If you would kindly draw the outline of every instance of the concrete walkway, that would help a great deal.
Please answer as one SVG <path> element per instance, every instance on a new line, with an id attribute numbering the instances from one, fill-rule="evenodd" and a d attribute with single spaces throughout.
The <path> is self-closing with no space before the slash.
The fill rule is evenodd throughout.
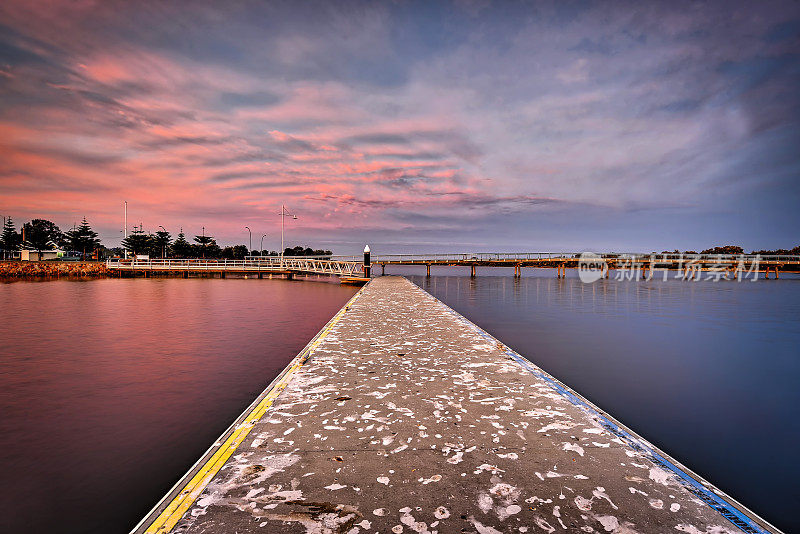
<path id="1" fill-rule="evenodd" d="M 400 277 L 381 277 L 367 285 L 215 445 L 138 528 L 136 532 L 232 533 L 257 532 L 305 533 L 544 532 L 694 533 L 777 532 L 629 431 L 416 286 Z"/>

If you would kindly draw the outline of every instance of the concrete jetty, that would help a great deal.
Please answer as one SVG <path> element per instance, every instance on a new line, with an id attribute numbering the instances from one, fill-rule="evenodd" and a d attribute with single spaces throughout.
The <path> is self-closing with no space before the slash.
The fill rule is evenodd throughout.
<path id="1" fill-rule="evenodd" d="M 260 532 L 315 533 L 480 533 L 535 532 L 698 533 L 779 532 L 774 528 L 421 289 L 401 277 L 381 277 L 364 286 L 136 528 L 133 532 L 230 533 Z"/>

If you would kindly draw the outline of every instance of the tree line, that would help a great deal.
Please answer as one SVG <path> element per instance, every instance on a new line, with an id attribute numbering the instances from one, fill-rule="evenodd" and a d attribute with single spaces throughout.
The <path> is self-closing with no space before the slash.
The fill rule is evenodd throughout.
<path id="1" fill-rule="evenodd" d="M 154 233 L 146 233 L 138 226 L 122 241 L 122 246 L 106 249 L 84 216 L 81 223 L 64 233 L 54 222 L 44 219 L 34 219 L 26 223 L 17 232 L 12 217 L 7 217 L 0 238 L 0 251 L 34 250 L 40 253 L 47 250 L 60 249 L 79 253 L 83 259 L 87 257 L 122 256 L 127 252 L 134 255 L 147 255 L 152 258 L 201 258 L 242 259 L 248 256 L 279 256 L 280 252 L 264 250 L 250 250 L 244 245 L 220 247 L 212 235 L 195 235 L 190 243 L 181 229 L 175 241 L 169 232 L 163 229 Z M 305 246 L 295 246 L 284 249 L 284 256 L 331 256 L 333 251 L 312 248 Z M 733 245 L 725 245 L 702 250 L 700 254 L 744 254 L 744 248 Z M 800 255 L 800 245 L 790 249 L 784 249 L 752 251 L 751 254 L 772 255 Z M 679 254 L 680 250 L 663 251 L 662 254 Z M 696 250 L 687 250 L 683 254 L 697 254 Z"/>
<path id="2" fill-rule="evenodd" d="M 5 221 L 0 239 L 0 247 L 5 251 L 34 250 L 40 253 L 45 250 L 62 249 L 80 253 L 84 258 L 95 253 L 101 245 L 97 232 L 93 231 L 85 217 L 80 224 L 65 232 L 60 229 L 55 223 L 44 219 L 34 219 L 22 225 L 21 230 L 17 232 L 12 218 L 8 217 Z"/>
<path id="3" fill-rule="evenodd" d="M 707 255 L 730 254 L 735 255 L 744 254 L 744 250 L 742 247 L 733 245 L 727 245 L 723 246 L 718 246 L 707 249 L 701 251 L 700 254 Z M 783 249 L 751 251 L 750 254 L 771 255 L 800 255 L 800 245 L 790 249 Z M 681 254 L 680 250 L 676 249 L 673 251 L 662 251 L 662 254 Z M 698 254 L 695 250 L 687 250 L 682 253 L 685 254 Z"/>
<path id="4" fill-rule="evenodd" d="M 97 233 L 91 227 L 85 218 L 71 230 L 64 232 L 53 222 L 45 219 L 35 219 L 26 223 L 17 232 L 12 217 L 7 217 L 0 235 L 0 248 L 4 251 L 34 250 L 40 253 L 47 250 L 59 249 L 79 253 L 83 259 L 93 256 L 99 258 L 111 256 L 124 256 L 126 251 L 131 255 L 147 255 L 151 258 L 203 258 L 242 259 L 248 256 L 279 256 L 280 252 L 265 250 L 249 250 L 247 246 L 241 245 L 220 247 L 212 235 L 195 235 L 190 243 L 182 230 L 174 240 L 169 232 L 164 229 L 153 233 L 147 233 L 137 226 L 122 242 L 122 246 L 108 249 L 102 245 Z M 304 245 L 284 249 L 284 256 L 332 256 L 331 250 L 313 249 Z"/>
<path id="5" fill-rule="evenodd" d="M 259 250 L 249 250 L 247 246 L 243 245 L 220 247 L 213 236 L 203 234 L 194 236 L 190 243 L 181 229 L 177 237 L 174 241 L 171 234 L 163 229 L 150 235 L 144 232 L 139 228 L 135 228 L 122 243 L 123 248 L 134 255 L 146 254 L 151 258 L 192 258 L 243 259 L 247 256 L 280 256 L 279 251 Z M 284 256 L 331 256 L 333 251 L 300 246 L 291 248 L 287 247 L 284 251 Z"/>

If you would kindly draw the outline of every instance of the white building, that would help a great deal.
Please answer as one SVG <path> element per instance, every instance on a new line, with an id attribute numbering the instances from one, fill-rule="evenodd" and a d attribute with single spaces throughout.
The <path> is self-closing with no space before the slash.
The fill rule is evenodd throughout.
<path id="1" fill-rule="evenodd" d="M 52 260 L 64 257 L 64 251 L 60 250 L 44 250 L 40 252 L 32 250 L 20 250 L 20 261 L 33 261 Z"/>

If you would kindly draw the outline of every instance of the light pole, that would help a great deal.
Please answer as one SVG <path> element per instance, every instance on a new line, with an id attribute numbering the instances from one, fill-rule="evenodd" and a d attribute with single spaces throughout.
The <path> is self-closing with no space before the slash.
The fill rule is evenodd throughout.
<path id="1" fill-rule="evenodd" d="M 261 237 L 261 241 L 260 246 L 259 256 L 263 256 L 263 241 L 264 237 L 267 237 L 267 234 L 263 234 Z"/>
<path id="2" fill-rule="evenodd" d="M 127 238 L 127 201 L 124 201 L 124 218 L 123 239 L 126 240 Z M 128 251 L 126 247 L 124 250 L 124 256 L 126 260 L 128 256 Z"/>
<path id="3" fill-rule="evenodd" d="M 166 242 L 163 246 L 162 259 L 165 259 L 166 257 Z M 166 238 L 166 234 L 168 234 L 166 228 L 161 225 L 158 226 L 163 230 L 165 234 L 165 238 Z"/>
<path id="4" fill-rule="evenodd" d="M 252 254 L 252 234 L 251 229 L 247 226 L 243 227 L 248 230 L 249 234 L 249 243 L 248 254 L 245 256 L 248 256 Z"/>
<path id="5" fill-rule="evenodd" d="M 297 220 L 297 216 L 288 212 L 285 206 L 286 205 L 282 205 L 281 212 L 280 211 L 281 221 L 281 265 L 283 265 L 284 252 L 285 248 L 284 243 L 284 225 L 285 217 L 288 216 L 292 217 L 293 220 Z"/>

